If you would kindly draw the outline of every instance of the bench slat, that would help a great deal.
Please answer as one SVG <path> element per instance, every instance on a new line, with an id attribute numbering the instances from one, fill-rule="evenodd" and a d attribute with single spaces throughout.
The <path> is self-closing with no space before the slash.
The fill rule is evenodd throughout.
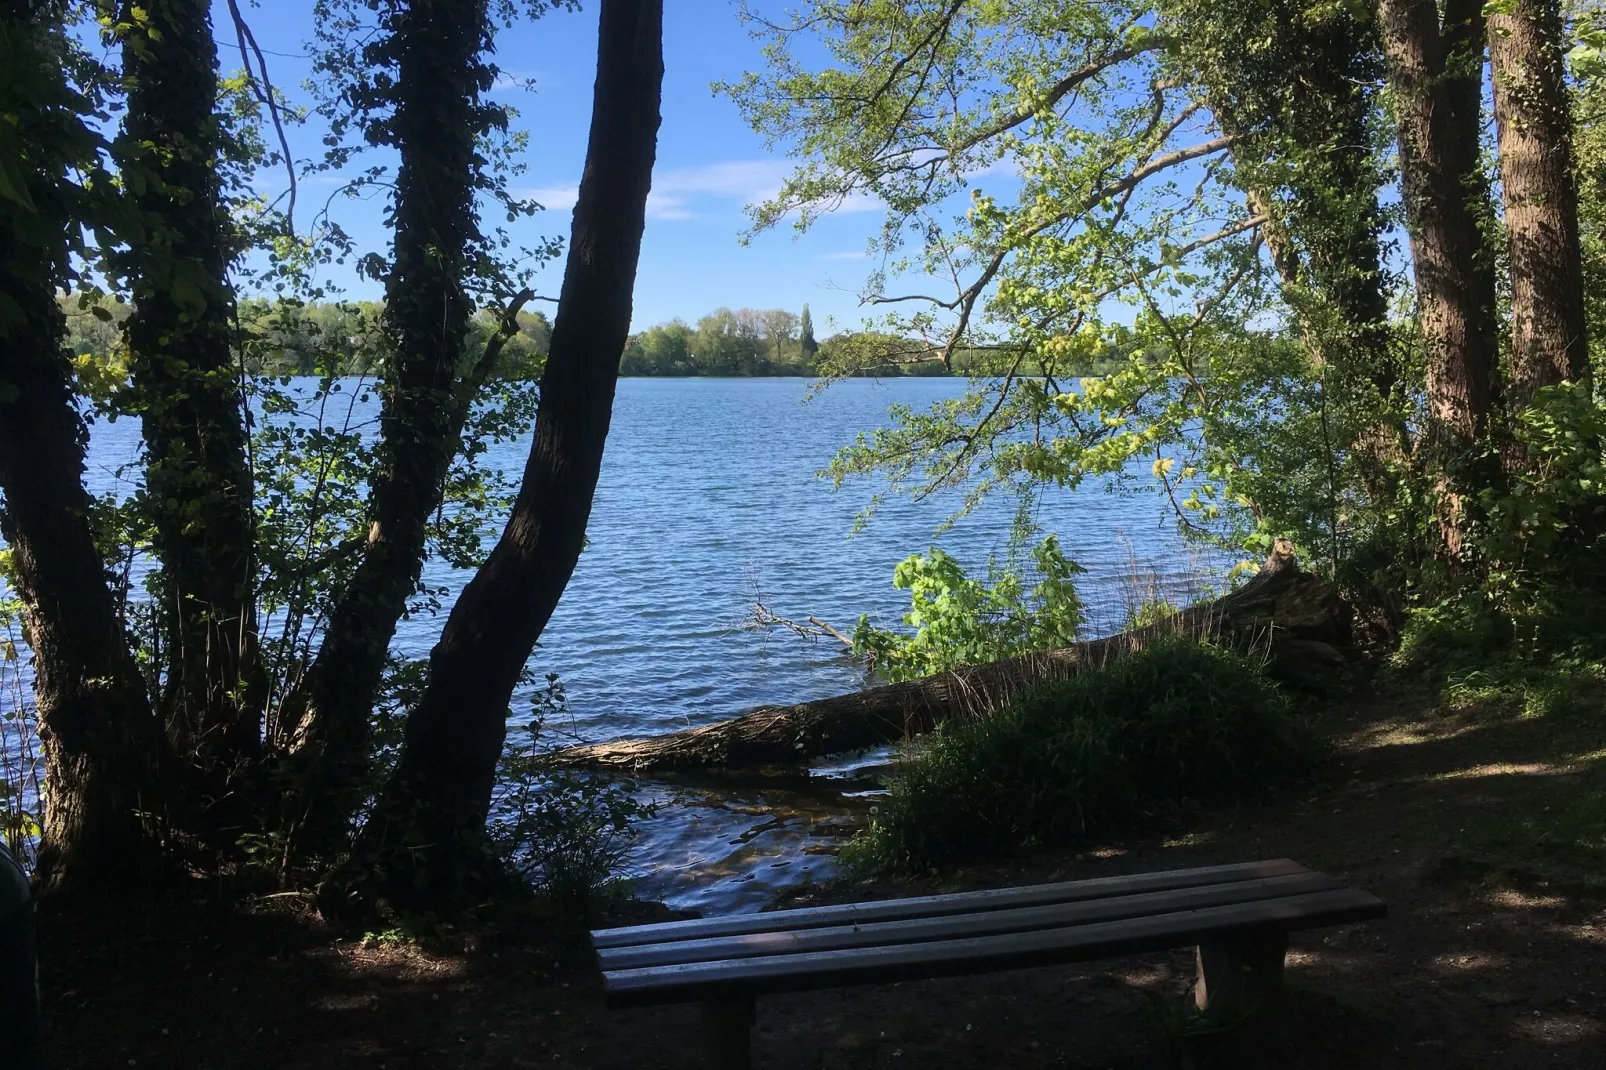
<path id="1" fill-rule="evenodd" d="M 1312 872 L 1305 867 L 1286 858 L 1263 861 L 1041 885 L 828 906 L 596 930 L 591 935 L 597 950 L 629 946 L 926 917 L 1062 903 L 1291 875 Z"/>
<path id="2" fill-rule="evenodd" d="M 614 971 L 603 975 L 610 1006 L 627 1006 L 955 975 L 1004 969 L 1024 968 L 1162 950 L 1254 931 L 1275 932 L 1383 917 L 1387 909 L 1380 898 L 1358 889 L 1339 889 L 1280 898 L 1048 930 L 836 951 L 734 959 Z"/>
<path id="3" fill-rule="evenodd" d="M 598 959 L 604 972 L 696 962 L 850 949 L 1042 930 L 1278 898 L 1339 888 L 1341 883 L 1322 873 L 1310 872 L 1279 877 L 1049 905 L 780 932 L 761 933 L 599 950 Z"/>

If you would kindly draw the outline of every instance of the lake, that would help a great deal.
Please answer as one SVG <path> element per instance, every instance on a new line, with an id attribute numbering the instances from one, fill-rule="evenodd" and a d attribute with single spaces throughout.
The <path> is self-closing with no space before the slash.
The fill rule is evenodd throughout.
<path id="1" fill-rule="evenodd" d="M 762 704 L 799 702 L 864 687 L 862 670 L 834 643 L 743 627 L 756 596 L 777 613 L 797 620 L 813 614 L 849 632 L 862 612 L 887 625 L 899 621 L 908 597 L 890 586 L 893 569 L 903 558 L 937 543 L 975 571 L 1004 550 L 1014 503 L 989 503 L 938 536 L 934 532 L 959 504 L 957 497 L 888 501 L 860 534 L 852 535 L 853 520 L 874 488 L 854 483 L 837 493 L 816 474 L 857 433 L 882 425 L 894 401 L 920 408 L 963 391 L 962 379 L 847 380 L 808 400 L 806 379 L 697 379 L 621 380 L 585 554 L 537 650 L 533 667 L 562 675 L 573 710 L 572 723 L 550 726 L 589 740 L 659 732 L 716 721 Z M 873 754 L 822 767 L 811 778 L 778 785 L 707 783 L 652 786 L 648 791 L 668 805 L 645 824 L 633 864 L 641 892 L 684 907 L 723 911 L 756 909 L 781 885 L 824 875 L 841 834 L 874 804 L 873 771 L 886 757 Z M 1116 495 L 1093 483 L 1045 498 L 1037 519 L 1089 573 L 1080 580 L 1093 634 L 1118 629 L 1132 595 L 1134 574 L 1177 601 L 1203 594 L 1202 575 L 1220 575 L 1222 561 L 1185 548 L 1163 500 L 1152 493 Z M 137 420 L 93 428 L 87 480 L 92 491 L 110 490 L 138 443 Z M 426 656 L 445 618 L 403 620 L 394 645 L 405 655 Z M 490 461 L 514 474 L 522 469 L 529 439 L 501 446 Z M 465 577 L 439 564 L 425 569 L 427 582 L 457 589 Z"/>

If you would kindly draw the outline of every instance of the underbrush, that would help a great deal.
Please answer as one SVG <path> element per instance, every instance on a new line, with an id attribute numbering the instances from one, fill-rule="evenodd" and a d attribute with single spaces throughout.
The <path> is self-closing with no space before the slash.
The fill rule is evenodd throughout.
<path id="1" fill-rule="evenodd" d="M 1515 614 L 1474 593 L 1414 611 L 1408 619 L 1392 668 L 1423 677 L 1437 690 L 1444 705 L 1457 710 L 1478 706 L 1515 711 L 1525 716 L 1544 717 L 1574 712 L 1596 702 L 1606 679 L 1606 601 L 1592 582 L 1567 591 L 1550 587 Z"/>
<path id="2" fill-rule="evenodd" d="M 1256 661 L 1226 650 L 1181 637 L 1170 637 L 1105 667 L 1035 689 L 1014 705 L 977 720 L 936 732 L 897 778 L 872 825 L 847 845 L 842 855 L 850 870 L 910 872 L 1041 844 L 1077 845 L 1142 826 L 1176 804 L 1254 795 L 1308 769 L 1314 756 L 1314 742 Z"/>
<path id="3" fill-rule="evenodd" d="M 1462 859 L 1490 869 L 1513 873 L 1557 884 L 1606 890 L 1606 790 L 1587 793 L 1562 810 L 1548 811 L 1487 826 L 1468 833 L 1458 845 L 1456 854 Z"/>
<path id="4" fill-rule="evenodd" d="M 629 886 L 622 872 L 634 843 L 635 823 L 654 814 L 655 806 L 640 799 L 633 781 L 547 767 L 543 734 L 547 721 L 569 716 L 567 694 L 557 674 L 548 674 L 544 685 L 535 689 L 531 698 L 531 718 L 522 731 L 513 733 L 499 764 L 487 834 L 503 871 L 523 881 L 561 915 L 586 922 L 609 904 L 628 896 Z"/>

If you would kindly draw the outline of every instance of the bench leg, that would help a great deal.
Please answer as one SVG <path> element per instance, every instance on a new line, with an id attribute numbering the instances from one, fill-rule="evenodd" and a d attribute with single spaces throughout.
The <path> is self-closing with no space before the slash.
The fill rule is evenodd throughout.
<path id="1" fill-rule="evenodd" d="M 755 1015 L 754 998 L 749 995 L 703 1002 L 702 1009 L 705 1063 L 709 1070 L 751 1070 L 751 1029 Z"/>
<path id="2" fill-rule="evenodd" d="M 1197 954 L 1198 971 L 1194 994 L 1197 1008 L 1223 1020 L 1231 1021 L 1249 1017 L 1262 1010 L 1275 1008 L 1283 996 L 1284 961 L 1287 948 L 1287 933 L 1249 934 L 1235 939 L 1198 945 Z"/>

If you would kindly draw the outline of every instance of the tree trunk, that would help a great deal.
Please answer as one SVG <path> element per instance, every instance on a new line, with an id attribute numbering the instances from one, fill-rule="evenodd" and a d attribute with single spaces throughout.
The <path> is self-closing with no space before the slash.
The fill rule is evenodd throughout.
<path id="1" fill-rule="evenodd" d="M 1212 109 L 1225 133 L 1239 135 L 1231 153 L 1254 210 L 1271 218 L 1262 231 L 1312 357 L 1326 369 L 1325 382 L 1345 405 L 1366 411 L 1353 446 L 1359 476 L 1370 497 L 1383 504 L 1395 499 L 1399 471 L 1411 448 L 1401 405 L 1404 374 L 1392 343 L 1379 235 L 1384 225 L 1377 192 L 1383 183 L 1379 161 L 1371 146 L 1371 126 L 1382 62 L 1375 19 L 1344 7 L 1309 10 L 1297 4 L 1206 4 L 1181 39 L 1183 51 L 1202 46 L 1204 54 L 1194 65 L 1208 88 Z"/>
<path id="2" fill-rule="evenodd" d="M 660 736 L 576 746 L 557 751 L 549 759 L 554 766 L 621 767 L 639 771 L 695 770 L 720 767 L 795 766 L 821 756 L 866 749 L 928 732 L 944 721 L 981 714 L 1006 704 L 1037 683 L 1068 678 L 1142 648 L 1160 637 L 1175 634 L 1206 636 L 1233 648 L 1267 655 L 1270 673 L 1295 684 L 1327 678 L 1346 665 L 1351 649 L 1350 620 L 1344 605 L 1320 579 L 1299 569 L 1291 556 L 1280 551 L 1243 587 L 1208 605 L 1191 608 L 1157 625 L 1061 649 L 1025 655 L 787 707 L 764 707 L 732 720 Z"/>
<path id="3" fill-rule="evenodd" d="M 1447 0 L 1442 33 L 1434 0 L 1379 0 L 1379 22 L 1394 90 L 1404 196 L 1421 331 L 1425 349 L 1428 422 L 1425 445 L 1439 489 L 1438 516 L 1444 557 L 1455 565 L 1464 555 L 1472 496 L 1490 482 L 1486 464 L 1480 463 L 1477 453 L 1495 403 L 1497 346 L 1494 270 L 1479 224 L 1487 216 L 1488 187 L 1479 162 L 1479 108 L 1484 37 L 1480 0 Z"/>
<path id="4" fill-rule="evenodd" d="M 0 89 L 0 111 L 14 118 L 12 137 L 21 161 L 5 191 L 0 218 L 0 531 L 13 554 L 7 579 L 22 599 L 33 661 L 35 702 L 45 765 L 42 836 L 35 879 L 40 894 L 125 894 L 157 858 L 146 821 L 159 809 L 156 789 L 160 733 L 120 622 L 88 519 L 90 500 L 83 486 L 85 427 L 73 404 L 71 371 L 64 352 L 65 320 L 56 302 L 56 288 L 69 280 L 69 235 L 78 230 L 72 207 L 79 192 L 67 183 L 68 170 L 93 167 L 94 143 L 83 127 L 63 78 L 59 13 L 8 2 L 0 7 L 0 46 L 6 74 Z"/>
<path id="5" fill-rule="evenodd" d="M 441 507 L 446 476 L 460 444 L 462 419 L 456 391 L 474 307 L 464 287 L 473 246 L 481 239 L 474 205 L 478 170 L 476 142 L 487 126 L 479 95 L 491 87 L 480 54 L 488 46 L 490 29 L 485 0 L 411 0 L 392 17 L 387 52 L 395 57 L 394 115 L 373 134 L 400 152 L 394 203 L 394 253 L 386 287 L 385 319 L 393 354 L 382 392 L 380 463 L 373 480 L 367 545 L 361 563 L 335 603 L 317 656 L 299 692 L 287 704 L 296 785 L 291 810 L 300 829 L 297 842 L 318 853 L 339 845 L 359 801 L 369 756 L 370 721 L 396 625 L 417 589 L 431 517 Z"/>
<path id="6" fill-rule="evenodd" d="M 242 394 L 230 344 L 233 295 L 227 275 L 235 237 L 221 190 L 217 62 L 207 0 L 144 0 L 139 19 L 125 6 L 122 53 L 129 89 L 127 117 L 114 151 L 138 220 L 124 258 L 135 302 L 126 332 L 147 457 L 145 501 L 154 521 L 154 552 L 161 565 L 159 608 L 169 659 L 161 705 L 175 752 L 224 777 L 257 755 L 266 680 L 258 659 L 253 490 Z"/>
<path id="7" fill-rule="evenodd" d="M 592 123 L 549 355 L 542 377 L 535 436 L 511 518 L 493 552 L 457 600 L 432 656 L 428 688 L 407 722 L 402 755 L 360 840 L 357 856 L 385 874 L 386 893 L 417 905 L 451 903 L 478 859 L 513 689 L 578 560 L 598 479 L 621 358 L 627 334 L 656 146 L 662 79 L 662 0 L 602 0 Z"/>
<path id="8" fill-rule="evenodd" d="M 1510 405 L 1525 408 L 1537 389 L 1568 380 L 1588 386 L 1590 377 L 1585 320 L 1571 113 L 1566 89 L 1561 17 L 1557 0 L 1519 0 L 1512 11 L 1489 15 L 1489 44 L 1499 148 L 1500 172 L 1510 259 L 1513 343 L 1509 367 Z"/>

